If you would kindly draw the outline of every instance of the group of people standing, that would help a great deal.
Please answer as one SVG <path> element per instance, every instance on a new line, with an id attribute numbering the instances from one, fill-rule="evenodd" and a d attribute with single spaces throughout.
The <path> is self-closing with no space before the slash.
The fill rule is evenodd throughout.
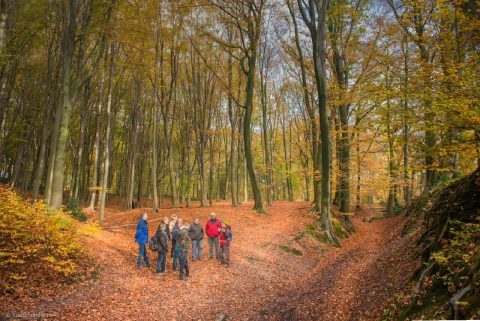
<path id="1" fill-rule="evenodd" d="M 222 222 L 218 219 L 215 213 L 210 213 L 210 218 L 206 223 L 205 228 L 205 232 L 200 222 L 199 218 L 195 218 L 193 224 L 184 224 L 182 218 L 172 215 L 171 220 L 167 217 L 163 218 L 154 235 L 149 240 L 148 223 L 148 216 L 147 212 L 143 212 L 138 222 L 135 237 L 135 242 L 139 244 L 139 250 L 137 262 L 137 267 L 141 269 L 143 260 L 148 269 L 150 265 L 147 253 L 147 243 L 150 250 L 158 252 L 156 275 L 163 275 L 167 271 L 166 267 L 167 253 L 169 253 L 172 260 L 172 269 L 176 272 L 178 267 L 180 280 L 185 280 L 190 276 L 190 272 L 188 262 L 188 253 L 191 247 L 193 261 L 198 260 L 202 260 L 202 242 L 205 233 L 207 235 L 209 248 L 209 259 L 213 258 L 215 252 L 215 258 L 228 267 L 230 264 L 230 247 L 233 236 L 232 228 L 226 221 Z"/>

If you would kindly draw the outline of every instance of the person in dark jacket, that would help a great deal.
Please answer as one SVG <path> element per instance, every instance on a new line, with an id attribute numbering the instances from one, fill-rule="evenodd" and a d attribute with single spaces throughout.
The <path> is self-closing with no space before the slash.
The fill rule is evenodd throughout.
<path id="1" fill-rule="evenodd" d="M 162 220 L 162 223 L 165 224 L 166 233 L 168 238 L 168 243 L 170 243 L 172 239 L 169 223 L 169 219 L 168 217 L 164 217 Z M 164 266 L 163 270 L 165 274 L 167 270 L 166 265 L 167 267 L 167 257 L 168 249 L 165 250 L 164 261 Z"/>
<path id="2" fill-rule="evenodd" d="M 173 228 L 171 232 L 172 238 L 172 256 L 173 260 L 172 265 L 173 270 L 176 271 L 177 269 L 177 264 L 178 266 L 180 252 L 176 249 L 177 247 L 177 240 L 180 230 L 180 226 L 184 225 L 183 224 L 183 220 L 180 218 L 178 218 L 173 226 Z"/>
<path id="3" fill-rule="evenodd" d="M 213 247 L 215 244 L 215 256 L 218 260 L 219 258 L 219 239 L 218 241 L 219 231 L 222 226 L 220 221 L 216 218 L 216 213 L 211 213 L 210 215 L 211 219 L 207 221 L 205 231 L 208 237 L 209 249 L 209 258 L 212 259 L 213 257 Z"/>
<path id="4" fill-rule="evenodd" d="M 150 263 L 147 255 L 146 246 L 148 242 L 148 225 L 147 220 L 148 216 L 146 212 L 143 212 L 138 222 L 136 230 L 135 238 L 135 242 L 139 244 L 139 252 L 137 262 L 137 267 L 140 268 L 142 267 L 142 257 L 145 262 L 146 267 L 148 268 L 150 267 Z"/>
<path id="5" fill-rule="evenodd" d="M 174 252 L 176 239 L 179 229 L 178 223 L 177 221 L 177 217 L 174 213 L 171 217 L 171 220 L 169 224 L 169 233 L 170 231 L 172 245 L 171 250 L 171 256 L 173 259 L 174 255 Z"/>
<path id="6" fill-rule="evenodd" d="M 202 242 L 204 235 L 204 230 L 202 226 L 201 227 L 199 218 L 195 218 L 194 222 L 195 223 L 190 226 L 189 231 L 189 235 L 191 239 L 192 245 L 192 261 L 195 261 L 196 259 L 201 260 L 202 256 Z"/>
<path id="7" fill-rule="evenodd" d="M 158 254 L 157 267 L 156 274 L 158 275 L 162 275 L 165 273 L 166 269 L 166 253 L 168 249 L 168 236 L 166 230 L 166 225 L 165 223 L 161 223 L 158 228 L 156 233 L 158 245 Z"/>
<path id="8" fill-rule="evenodd" d="M 171 239 L 171 233 L 169 225 L 169 219 L 166 215 L 164 218 L 163 216 L 162 222 L 166 227 L 166 231 L 168 238 L 169 242 Z"/>
<path id="9" fill-rule="evenodd" d="M 180 225 L 180 230 L 178 234 L 177 242 L 176 247 L 178 248 L 180 265 L 180 272 L 179 279 L 185 281 L 187 276 L 189 277 L 188 254 L 188 250 L 190 246 L 189 227 L 186 225 Z M 179 219 L 179 224 L 182 221 Z"/>

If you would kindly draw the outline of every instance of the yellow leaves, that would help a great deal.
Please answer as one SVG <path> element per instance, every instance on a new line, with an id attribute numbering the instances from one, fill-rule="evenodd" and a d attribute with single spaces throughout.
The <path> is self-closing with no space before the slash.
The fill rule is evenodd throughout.
<path id="1" fill-rule="evenodd" d="M 11 279 L 17 281 L 25 279 L 26 277 L 25 275 L 21 275 L 13 274 L 11 277 Z"/>
<path id="2" fill-rule="evenodd" d="M 88 224 L 83 224 L 77 229 L 77 233 L 81 235 L 88 236 L 90 236 L 98 234 L 100 232 L 101 228 L 97 223 L 86 223 Z"/>
<path id="3" fill-rule="evenodd" d="M 439 264 L 442 265 L 448 264 L 448 258 L 444 256 L 443 256 L 441 252 L 437 252 L 432 254 L 433 259 Z"/>
<path id="4" fill-rule="evenodd" d="M 51 213 L 43 202 L 32 203 L 21 198 L 11 190 L 0 187 L 0 234 L 0 278 L 14 282 L 20 281 L 23 277 L 21 273 L 28 275 L 38 270 L 65 275 L 73 274 L 78 266 L 76 262 L 81 255 L 82 251 L 74 224 L 71 218 L 62 211 Z M 97 227 L 87 226 L 86 230 L 94 231 Z"/>
<path id="5" fill-rule="evenodd" d="M 51 256 L 47 256 L 41 259 L 43 259 L 43 260 L 48 262 L 51 263 L 55 263 L 57 261 L 55 257 Z"/>

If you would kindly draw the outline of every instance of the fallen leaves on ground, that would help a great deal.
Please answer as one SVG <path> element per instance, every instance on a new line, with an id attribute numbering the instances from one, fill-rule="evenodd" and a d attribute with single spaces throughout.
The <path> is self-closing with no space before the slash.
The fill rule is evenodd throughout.
<path id="1" fill-rule="evenodd" d="M 8 305 L 6 298 L 0 299 L 0 307 L 6 312 L 21 312 L 30 311 L 50 314 L 47 320 L 195 320 L 213 320 L 222 313 L 227 315 L 230 320 L 374 320 L 379 318 L 387 303 L 387 299 L 404 280 L 392 262 L 391 251 L 401 219 L 377 220 L 371 223 L 362 222 L 362 218 L 370 214 L 367 208 L 352 219 L 358 231 L 343 242 L 342 248 L 328 249 L 312 241 L 294 242 L 294 237 L 316 218 L 308 214 L 309 202 L 276 202 L 268 210 L 270 215 L 259 215 L 251 210 L 252 204 L 248 203 L 233 209 L 228 201 L 216 203 L 214 207 L 198 208 L 161 209 L 159 213 L 150 214 L 149 221 L 175 214 L 190 223 L 197 216 L 204 225 L 212 210 L 232 225 L 234 232 L 231 254 L 232 264 L 228 269 L 215 260 L 208 260 L 208 242 L 203 241 L 204 261 L 190 261 L 191 278 L 186 282 L 178 281 L 178 272 L 171 271 L 171 258 L 167 260 L 167 273 L 162 276 L 154 275 L 157 255 L 148 250 L 152 268 L 136 269 L 137 246 L 134 242 L 135 224 L 143 208 L 125 212 L 112 208 L 107 211 L 105 226 L 134 225 L 111 230 L 104 230 L 85 239 L 85 243 L 97 263 L 97 271 L 92 273 L 92 279 L 75 284 L 56 287 L 54 292 L 42 288 L 33 297 L 27 294 L 15 299 L 15 305 Z M 301 251 L 302 255 L 294 255 L 279 248 L 280 243 Z M 159 221 L 149 223 L 150 236 L 156 230 Z"/>

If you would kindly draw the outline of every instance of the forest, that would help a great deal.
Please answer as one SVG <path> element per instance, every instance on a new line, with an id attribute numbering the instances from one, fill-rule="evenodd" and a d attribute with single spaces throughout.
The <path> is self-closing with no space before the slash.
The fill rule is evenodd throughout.
<path id="1" fill-rule="evenodd" d="M 473 0 L 0 0 L 0 258 L 0 320 L 35 315 L 44 319 L 151 320 L 160 312 L 163 320 L 408 320 L 433 318 L 480 319 L 480 1 Z M 151 237 L 163 217 L 175 214 L 189 222 L 198 217 L 204 225 L 212 211 L 233 227 L 232 267 L 219 271 L 214 262 L 193 262 L 190 285 L 179 284 L 172 274 L 160 279 L 133 269 L 138 250 L 134 238 L 138 216 L 148 211 Z M 135 303 L 155 291 L 160 291 L 163 302 L 135 305 L 120 298 L 126 292 Z M 207 288 L 210 273 L 224 290 Z M 85 303 L 90 307 L 79 314 Z M 209 251 L 204 239 L 204 254 Z"/>

